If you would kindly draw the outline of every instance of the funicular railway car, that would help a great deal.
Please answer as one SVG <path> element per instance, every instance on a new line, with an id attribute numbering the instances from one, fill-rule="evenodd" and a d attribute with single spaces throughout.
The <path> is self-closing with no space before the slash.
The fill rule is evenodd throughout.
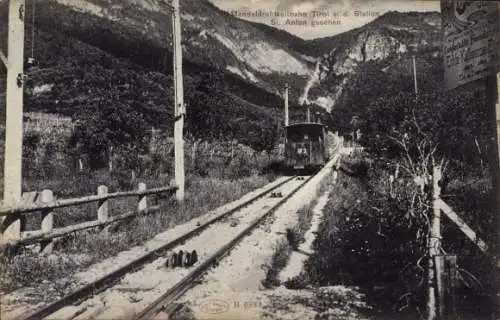
<path id="1" fill-rule="evenodd" d="M 321 168 L 327 161 L 329 156 L 326 136 L 327 134 L 325 125 L 319 123 L 306 122 L 302 123 L 296 123 L 285 127 L 285 166 L 290 169 L 297 170 L 301 169 L 306 170 L 313 170 Z"/>

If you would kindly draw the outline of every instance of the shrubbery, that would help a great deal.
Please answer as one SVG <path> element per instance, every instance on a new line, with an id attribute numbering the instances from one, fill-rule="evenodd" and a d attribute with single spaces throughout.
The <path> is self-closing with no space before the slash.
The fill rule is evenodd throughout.
<path id="1" fill-rule="evenodd" d="M 431 177 L 433 166 L 443 164 L 442 197 L 489 245 L 495 243 L 494 222 L 490 166 L 493 147 L 491 118 L 485 98 L 486 92 L 480 81 L 449 91 L 442 90 L 442 61 L 422 53 L 419 63 L 419 98 L 412 93 L 410 72 L 401 72 L 403 67 L 396 59 L 370 62 L 360 67 L 352 86 L 347 87 L 344 100 L 332 110 L 332 125 L 346 136 L 359 129 L 362 135 L 358 142 L 368 151 L 363 160 L 350 159 L 342 172 L 352 176 L 341 186 L 359 197 L 360 203 L 343 193 L 340 200 L 351 204 L 340 204 L 334 200 L 320 234 L 316 249 L 320 252 L 329 252 L 323 256 L 317 255 L 310 264 L 310 277 L 319 283 L 341 283 L 362 285 L 372 292 L 371 296 L 393 311 L 406 309 L 418 317 L 416 309 L 423 313 L 425 309 L 426 244 L 432 208 L 432 182 Z M 442 215 L 443 252 L 457 254 L 461 280 L 459 303 L 461 309 L 480 304 L 483 311 L 474 311 L 466 316 L 480 316 L 488 313 L 491 300 L 483 298 L 491 290 L 492 269 L 487 257 L 449 220 Z M 379 71 L 386 66 L 388 71 Z"/>
<path id="2" fill-rule="evenodd" d="M 424 314 L 427 285 L 427 237 L 429 218 L 432 211 L 428 190 L 423 190 L 403 171 L 395 181 L 390 178 L 394 175 L 395 163 L 377 160 L 373 161 L 366 177 L 354 175 L 354 169 L 361 161 L 357 157 L 346 161 L 339 180 L 325 209 L 325 220 L 321 225 L 315 244 L 315 253 L 306 265 L 306 273 L 287 285 L 294 286 L 310 282 L 319 285 L 332 285 L 336 284 L 360 286 L 368 295 L 369 302 L 380 308 L 384 319 L 391 316 L 396 318 L 419 319 L 419 313 Z M 490 281 L 493 270 L 488 258 L 455 227 L 444 215 L 442 221 L 443 248 L 445 252 L 458 255 L 460 284 L 458 290 L 457 300 L 460 314 L 481 319 L 491 314 L 492 300 L 488 295 L 494 285 Z M 469 190 L 450 203 L 469 224 L 490 243 L 494 239 L 488 237 L 496 232 L 486 213 L 490 189 Z M 365 153 L 362 158 L 371 157 Z M 462 191 L 454 188 L 454 192 Z"/>

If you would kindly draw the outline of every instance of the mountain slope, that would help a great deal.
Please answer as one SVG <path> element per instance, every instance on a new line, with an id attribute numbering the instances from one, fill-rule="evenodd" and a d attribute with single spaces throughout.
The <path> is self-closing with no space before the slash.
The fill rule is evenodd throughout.
<path id="1" fill-rule="evenodd" d="M 354 93 L 348 90 L 357 79 L 360 70 L 365 64 L 375 61 L 382 62 L 380 72 L 399 72 L 402 64 L 409 65 L 412 52 L 420 54 L 419 59 L 434 60 L 439 57 L 440 33 L 440 18 L 438 13 L 408 13 L 390 12 L 359 28 L 335 36 L 306 41 L 281 30 L 265 25 L 239 19 L 221 10 L 206 0 L 181 0 L 184 66 L 185 73 L 194 76 L 201 72 L 216 73 L 220 75 L 218 89 L 227 90 L 253 104 L 274 107 L 282 105 L 280 98 L 285 81 L 290 84 L 290 97 L 292 109 L 303 103 L 317 105 L 328 111 L 340 104 L 349 103 Z M 118 58 L 124 58 L 149 70 L 170 74 L 172 69 L 170 11 L 158 0 L 128 0 L 124 1 L 86 0 L 40 0 L 37 9 L 37 37 L 43 32 L 50 33 L 54 30 L 61 30 L 66 35 L 102 50 Z M 36 55 L 48 54 L 54 60 L 53 53 L 43 53 L 38 45 L 35 49 Z M 42 66 L 47 59 L 39 59 Z M 26 10 L 29 16 L 30 10 L 29 3 Z M 31 48 L 27 38 L 27 51 Z"/>
<path id="2" fill-rule="evenodd" d="M 387 72 L 396 61 L 406 61 L 414 53 L 421 57 L 438 58 L 440 50 L 440 17 L 438 13 L 420 13 L 412 12 L 408 13 L 388 12 L 365 26 L 331 37 L 310 40 L 305 48 L 307 54 L 321 57 L 314 72 L 311 76 L 301 100 L 306 102 L 317 103 L 328 109 L 332 108 L 343 100 L 350 97 L 344 91 L 350 87 L 360 68 L 368 62 L 377 61 L 385 61 L 386 65 L 381 67 L 380 72 Z"/>
<path id="3" fill-rule="evenodd" d="M 206 0 L 181 0 L 181 13 L 183 33 L 183 52 L 185 60 L 198 66 L 205 66 L 225 71 L 259 86 L 272 93 L 281 92 L 284 81 L 288 80 L 297 93 L 303 86 L 313 66 L 310 58 L 305 57 L 288 46 L 287 37 L 275 37 L 271 32 L 267 32 L 254 23 L 239 19 L 221 10 Z M 158 0 L 139 1 L 135 0 L 117 1 L 87 0 L 42 0 L 37 9 L 37 20 L 41 26 L 55 28 L 115 55 L 129 58 L 142 65 L 162 71 L 170 68 L 170 58 L 164 53 L 171 52 L 172 43 L 170 10 Z M 294 41 L 302 41 L 298 37 Z"/>
<path id="4" fill-rule="evenodd" d="M 118 113 L 115 118 L 125 125 L 124 130 L 132 130 L 142 136 L 148 136 L 151 126 L 168 130 L 172 130 L 173 120 L 173 82 L 170 76 L 126 58 L 120 58 L 98 47 L 64 33 L 49 24 L 42 24 L 38 19 L 39 25 L 36 34 L 36 58 L 39 64 L 35 66 L 26 65 L 25 71 L 28 77 L 26 85 L 25 111 L 40 111 L 65 114 L 77 118 L 85 119 L 89 113 L 102 109 L 114 108 Z M 229 139 L 235 139 L 256 149 L 272 148 L 278 136 L 278 124 L 282 121 L 281 98 L 228 73 L 208 66 L 204 67 L 188 61 L 185 66 L 188 71 L 184 75 L 187 112 L 186 130 L 192 135 L 206 139 L 223 137 Z M 27 36 L 25 49 L 27 56 L 31 50 L 31 38 Z M 0 30 L 0 39 L 6 39 L 6 25 L 1 25 Z M 2 93 L 5 89 L 5 70 L 3 70 L 0 84 Z M 72 14 L 73 10 L 55 11 L 53 15 Z M 244 126 L 240 125 L 236 120 L 242 117 L 250 120 Z M 122 48 L 126 45 L 137 48 L 136 44 L 123 42 Z M 233 92 L 239 99 L 229 96 L 225 92 Z M 112 43 L 117 38 L 109 36 L 108 41 Z M 5 19 L 5 10 L 1 10 L 3 19 Z M 118 128 L 107 128 L 112 131 Z"/>

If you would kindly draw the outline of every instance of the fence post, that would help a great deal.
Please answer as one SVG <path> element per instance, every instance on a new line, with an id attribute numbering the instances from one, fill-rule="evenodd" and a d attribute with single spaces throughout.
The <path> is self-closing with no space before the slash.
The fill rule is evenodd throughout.
<path id="1" fill-rule="evenodd" d="M 196 167 L 196 155 L 197 151 L 198 143 L 199 140 L 195 140 L 192 147 L 192 165 L 193 171 Z"/>
<path id="2" fill-rule="evenodd" d="M 139 197 L 137 210 L 139 211 L 137 212 L 147 212 L 147 195 L 140 195 Z M 138 187 L 138 191 L 143 191 L 147 190 L 146 184 L 144 183 L 139 183 Z"/>
<path id="3" fill-rule="evenodd" d="M 47 209 L 42 211 L 42 215 L 41 228 L 42 233 L 48 235 L 52 232 L 53 228 L 53 209 Z M 40 252 L 43 254 L 48 254 L 52 252 L 53 248 L 53 239 L 40 242 L 41 247 L 40 248 Z M 52 190 L 46 189 L 41 192 L 40 198 L 42 203 L 48 203 L 53 201 L 54 199 Z"/>
<path id="4" fill-rule="evenodd" d="M 428 240 L 428 252 L 429 256 L 428 265 L 428 293 L 427 302 L 428 320 L 432 320 L 436 319 L 437 307 L 441 301 L 437 301 L 438 296 L 436 290 L 436 285 L 441 283 L 441 273 L 436 271 L 434 263 L 434 259 L 439 253 L 439 249 L 441 245 L 440 220 L 441 210 L 439 203 L 441 189 L 439 183 L 442 175 L 441 171 L 441 167 L 434 166 L 432 175 L 433 181 L 432 197 L 433 205 L 433 212 L 431 220 L 430 232 Z"/>
<path id="5" fill-rule="evenodd" d="M 103 199 L 105 200 L 100 200 L 98 203 L 98 207 L 97 218 L 99 222 L 104 223 L 108 221 L 109 215 L 109 210 L 108 199 Z M 105 185 L 99 185 L 98 187 L 97 194 L 100 195 L 107 195 L 108 193 L 108 187 Z M 101 230 L 103 231 L 105 235 L 107 235 L 108 229 L 106 227 Z"/>
<path id="6" fill-rule="evenodd" d="M 458 313 L 457 314 L 456 295 L 456 290 L 458 286 L 459 282 L 458 274 L 457 257 L 456 255 L 445 255 L 444 271 L 444 275 L 446 287 L 445 286 L 446 292 L 446 319 L 457 319 Z"/>
<path id="7" fill-rule="evenodd" d="M 433 261 L 434 259 L 434 272 L 436 273 L 435 290 L 437 305 L 437 319 L 443 319 L 445 314 L 445 303 L 444 305 L 445 297 L 445 288 L 446 284 L 443 281 L 443 277 L 439 277 L 438 275 L 443 274 L 444 268 L 444 255 L 435 255 Z"/>
<path id="8" fill-rule="evenodd" d="M 439 305 L 439 315 L 440 319 L 457 319 L 455 295 L 458 282 L 456 261 L 457 257 L 454 255 L 439 255 L 435 257 L 436 272 L 442 274 L 442 278 L 437 278 L 441 281 L 438 283 Z"/>
<path id="9" fill-rule="evenodd" d="M 113 153 L 114 149 L 113 146 L 111 146 L 109 147 L 108 158 L 108 168 L 109 172 L 112 172 L 114 168 L 113 167 Z"/>
<path id="10" fill-rule="evenodd" d="M 22 236 L 22 233 L 26 231 L 26 214 L 25 216 L 24 214 L 19 217 L 20 223 L 20 232 Z"/>
<path id="11" fill-rule="evenodd" d="M 109 216 L 108 205 L 108 199 L 103 199 L 105 200 L 100 200 L 98 203 L 98 221 L 101 222 L 105 222 L 107 221 Z M 104 195 L 108 194 L 108 187 L 104 185 L 99 185 L 98 188 L 98 192 L 97 190 L 98 195 Z"/>

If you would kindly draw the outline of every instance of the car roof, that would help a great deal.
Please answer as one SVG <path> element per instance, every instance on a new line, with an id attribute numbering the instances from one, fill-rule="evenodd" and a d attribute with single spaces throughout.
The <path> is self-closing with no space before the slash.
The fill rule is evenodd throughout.
<path id="1" fill-rule="evenodd" d="M 294 123 L 284 127 L 286 128 L 302 126 L 320 126 L 325 127 L 326 125 L 321 123 L 313 122 L 302 122 L 298 123 Z"/>

